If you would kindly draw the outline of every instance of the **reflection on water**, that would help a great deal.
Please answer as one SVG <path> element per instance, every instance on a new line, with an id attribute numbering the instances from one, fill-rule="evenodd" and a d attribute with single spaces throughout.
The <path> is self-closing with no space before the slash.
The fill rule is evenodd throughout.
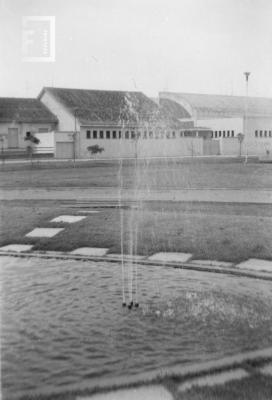
<path id="1" fill-rule="evenodd" d="M 72 385 L 77 388 L 87 387 L 97 378 L 117 377 L 126 374 L 132 374 L 158 368 L 193 362 L 249 349 L 261 348 L 272 344 L 272 286 L 270 282 L 222 275 L 150 266 L 138 267 L 140 309 L 122 308 L 121 281 L 121 268 L 118 264 L 72 261 L 8 258 L 1 258 L 2 306 L 2 375 L 3 394 L 16 397 L 34 391 L 48 392 L 58 389 L 66 390 Z"/>

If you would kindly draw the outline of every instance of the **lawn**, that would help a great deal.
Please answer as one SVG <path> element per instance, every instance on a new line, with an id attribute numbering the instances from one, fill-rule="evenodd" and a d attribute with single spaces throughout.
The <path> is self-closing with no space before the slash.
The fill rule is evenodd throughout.
<path id="1" fill-rule="evenodd" d="M 195 203 L 151 201 L 139 205 L 137 210 L 127 209 L 123 210 L 124 252 L 146 255 L 162 251 L 192 252 L 195 258 L 237 262 L 251 257 L 258 258 L 272 259 L 272 205 L 212 203 Z M 231 188 L 238 189 L 249 188 L 253 189 L 272 188 L 272 164 L 244 163 L 231 160 L 187 159 L 185 160 L 173 160 L 139 161 L 136 170 L 134 161 L 125 161 L 121 171 L 119 162 L 89 162 L 77 165 L 77 168 L 68 167 L 65 163 L 40 163 L 31 168 L 29 164 L 3 165 L 0 174 L 2 189 L 20 188 L 24 189 L 43 188 L 65 188 L 71 191 L 76 188 L 117 187 L 121 185 L 120 172 L 122 177 L 124 188 L 136 187 L 148 192 L 149 189 L 210 188 Z M 80 247 L 107 247 L 113 253 L 121 253 L 121 239 L 120 210 L 115 208 L 103 209 L 97 214 L 87 214 L 86 220 L 70 225 L 49 223 L 52 218 L 64 214 L 76 214 L 76 209 L 63 209 L 64 202 L 42 200 L 38 201 L 22 201 L 18 200 L 2 201 L 0 245 L 15 243 L 33 243 L 36 250 L 70 251 Z M 50 227 L 65 227 L 65 230 L 52 239 L 25 238 L 26 234 L 36 227 Z"/>
<path id="2" fill-rule="evenodd" d="M 132 252 L 141 255 L 149 255 L 159 251 L 187 252 L 192 253 L 195 258 L 237 262 L 251 257 L 272 259 L 272 248 L 271 244 L 272 230 L 272 205 L 254 205 L 224 204 L 216 203 L 212 205 L 208 203 L 181 203 L 147 202 L 136 210 L 126 209 L 122 210 L 124 221 L 124 252 L 128 254 Z M 113 253 L 121 253 L 121 241 L 120 210 L 116 208 L 101 208 L 99 214 L 87 214 L 87 218 L 74 224 L 50 223 L 51 219 L 62 214 L 78 215 L 75 209 L 63 208 L 60 202 L 50 201 L 22 202 L 18 201 L 2 202 L 2 228 L 0 236 L 0 244 L 21 243 L 34 244 L 36 250 L 71 251 L 80 247 L 106 247 Z M 65 230 L 53 238 L 47 239 L 28 238 L 24 236 L 35 227 L 65 227 Z"/>
<path id="3" fill-rule="evenodd" d="M 246 164 L 236 161 L 223 159 L 216 161 L 208 159 L 196 159 L 176 160 L 171 159 L 167 160 L 139 161 L 136 169 L 133 161 L 125 161 L 121 171 L 119 162 L 93 162 L 78 164 L 76 168 L 72 168 L 71 164 L 40 163 L 31 168 L 29 164 L 5 165 L 0 168 L 0 188 L 49 188 L 82 187 L 86 188 L 97 187 L 120 187 L 120 173 L 121 173 L 124 187 L 134 187 L 136 180 L 138 188 L 149 189 L 208 188 L 259 189 L 272 189 L 272 164 L 250 163 Z"/>

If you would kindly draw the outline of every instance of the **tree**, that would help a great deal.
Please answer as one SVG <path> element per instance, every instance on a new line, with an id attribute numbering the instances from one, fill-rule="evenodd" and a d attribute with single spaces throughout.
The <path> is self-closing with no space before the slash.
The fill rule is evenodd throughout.
<path id="1" fill-rule="evenodd" d="M 241 133 L 238 133 L 237 137 L 239 142 L 239 154 L 240 158 L 242 154 L 242 143 L 245 137 L 245 135 Z"/>
<path id="2" fill-rule="evenodd" d="M 28 142 L 27 143 L 26 151 L 30 160 L 31 160 L 31 165 L 33 165 L 33 154 L 35 146 L 36 145 L 40 143 L 40 140 L 32 134 L 33 133 L 28 132 L 27 136 L 23 139 Z"/>
<path id="3" fill-rule="evenodd" d="M 102 153 L 104 150 L 104 148 L 98 146 L 100 145 L 95 144 L 97 145 L 88 146 L 87 149 L 89 151 L 90 155 L 94 155 L 100 153 Z"/>

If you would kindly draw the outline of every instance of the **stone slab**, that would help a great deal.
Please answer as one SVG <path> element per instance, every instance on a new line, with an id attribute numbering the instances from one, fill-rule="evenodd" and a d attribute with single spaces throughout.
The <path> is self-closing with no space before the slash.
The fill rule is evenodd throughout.
<path id="1" fill-rule="evenodd" d="M 107 254 L 108 248 L 96 248 L 88 247 L 84 247 L 82 248 L 78 248 L 69 253 L 72 254 L 79 255 L 92 256 L 103 256 Z"/>
<path id="2" fill-rule="evenodd" d="M 23 252 L 31 250 L 33 247 L 33 245 L 19 244 L 9 244 L 11 245 L 7 245 L 0 248 L 0 251 L 6 251 L 19 252 Z"/>
<path id="3" fill-rule="evenodd" d="M 272 272 L 272 261 L 260 259 L 251 258 L 253 259 L 248 259 L 248 260 L 236 265 L 236 268 L 243 269 L 251 270 L 255 271 L 259 271 Z"/>
<path id="4" fill-rule="evenodd" d="M 266 365 L 260 369 L 260 372 L 263 374 L 272 376 L 272 363 L 270 363 Z"/>
<path id="5" fill-rule="evenodd" d="M 96 394 L 92 396 L 88 396 L 76 397 L 76 400 L 173 400 L 172 396 L 163 386 L 159 385 L 150 386 L 135 388 L 118 390 L 104 393 Z"/>
<path id="6" fill-rule="evenodd" d="M 50 238 L 53 237 L 62 231 L 65 228 L 36 228 L 32 231 L 30 232 L 25 236 L 30 237 L 46 237 Z"/>
<path id="7" fill-rule="evenodd" d="M 198 260 L 192 260 L 191 259 L 190 264 L 195 264 L 204 266 L 219 267 L 229 267 L 233 266 L 233 263 L 229 262 L 220 261 L 214 260 L 200 260 L 196 259 Z"/>
<path id="8" fill-rule="evenodd" d="M 65 215 L 61 215 L 51 220 L 50 222 L 54 222 L 71 223 L 69 224 L 73 223 L 78 222 L 86 218 L 85 216 L 77 216 Z"/>
<path id="9" fill-rule="evenodd" d="M 129 260 L 133 259 L 138 260 L 142 260 L 146 258 L 146 256 L 138 255 L 123 254 L 123 257 L 122 254 L 111 253 L 106 256 L 110 258 L 118 259 L 122 260 L 122 257 L 125 261 L 126 260 L 130 259 Z"/>
<path id="10" fill-rule="evenodd" d="M 148 256 L 148 260 L 152 261 L 169 262 L 187 262 L 192 256 L 192 254 L 188 253 L 168 252 L 159 252 L 161 253 L 156 253 L 149 257 Z"/>
<path id="11" fill-rule="evenodd" d="M 207 375 L 207 376 L 194 379 L 192 379 L 186 382 L 181 384 L 178 388 L 178 392 L 183 392 L 188 390 L 192 388 L 192 387 L 209 386 L 221 385 L 233 380 L 238 380 L 248 376 L 248 373 L 244 370 L 240 368 L 229 371 L 215 374 Z"/>

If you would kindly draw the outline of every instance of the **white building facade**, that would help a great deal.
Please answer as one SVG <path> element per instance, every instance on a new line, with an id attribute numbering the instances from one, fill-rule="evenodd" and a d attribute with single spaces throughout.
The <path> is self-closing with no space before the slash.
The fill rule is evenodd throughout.
<path id="1" fill-rule="evenodd" d="M 233 96 L 213 95 L 164 92 L 160 93 L 160 100 L 168 99 L 182 105 L 194 122 L 196 127 L 205 126 L 211 128 L 213 141 L 217 143 L 219 150 L 219 154 L 232 156 L 239 155 L 240 149 L 238 134 L 243 134 L 244 138 L 241 149 L 243 155 L 249 155 L 264 156 L 272 153 L 272 99 L 266 98 L 260 98 Z"/>

